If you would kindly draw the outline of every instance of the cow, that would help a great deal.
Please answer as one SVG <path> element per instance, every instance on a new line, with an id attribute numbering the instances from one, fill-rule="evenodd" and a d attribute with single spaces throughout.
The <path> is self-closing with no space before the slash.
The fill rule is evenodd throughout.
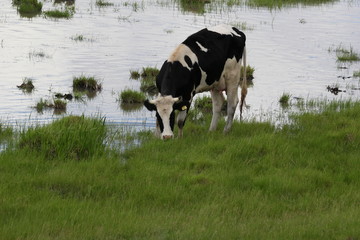
<path id="1" fill-rule="evenodd" d="M 241 115 L 247 93 L 246 72 L 246 49 L 245 44 L 246 38 L 245 34 L 234 27 L 227 25 L 220 25 L 203 29 L 189 36 L 185 41 L 178 45 L 168 58 L 163 64 L 156 78 L 156 85 L 159 91 L 157 98 L 152 100 L 147 99 L 144 102 L 145 107 L 151 111 L 156 111 L 157 127 L 160 137 L 163 139 L 173 138 L 173 131 L 175 123 L 175 110 L 180 111 L 177 115 L 178 135 L 182 138 L 184 124 L 193 98 L 195 94 L 206 91 L 210 91 L 212 100 L 213 114 L 209 130 L 212 131 L 216 129 L 218 121 L 221 115 L 221 109 L 225 99 L 223 93 L 225 90 L 227 97 L 227 121 L 223 131 L 226 133 L 231 129 L 236 108 L 239 101 L 238 94 L 238 89 L 240 84 L 241 60 L 244 66 L 241 96 L 240 111 Z"/>

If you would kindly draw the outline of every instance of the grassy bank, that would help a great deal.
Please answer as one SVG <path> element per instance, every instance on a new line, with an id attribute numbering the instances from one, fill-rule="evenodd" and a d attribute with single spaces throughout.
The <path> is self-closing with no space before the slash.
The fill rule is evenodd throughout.
<path id="1" fill-rule="evenodd" d="M 360 121 L 360 104 L 332 104 L 320 115 L 308 113 L 294 117 L 293 124 L 277 130 L 270 123 L 235 123 L 231 132 L 224 136 L 220 130 L 224 123 L 219 126 L 219 131 L 208 133 L 209 122 L 195 123 L 189 119 L 184 131 L 184 138 L 165 141 L 155 139 L 147 134 L 141 147 L 128 150 L 120 154 L 107 148 L 103 120 L 73 117 L 63 119 L 50 125 L 23 132 L 13 147 L 0 154 L 0 235 L 2 239 L 246 239 L 360 239 Z"/>

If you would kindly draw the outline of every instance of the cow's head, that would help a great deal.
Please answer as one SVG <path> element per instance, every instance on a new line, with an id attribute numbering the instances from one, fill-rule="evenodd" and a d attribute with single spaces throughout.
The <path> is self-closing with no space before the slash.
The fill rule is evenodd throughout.
<path id="1" fill-rule="evenodd" d="M 173 132 L 175 121 L 175 110 L 185 110 L 188 108 L 187 103 L 183 101 L 179 97 L 175 97 L 170 96 L 160 96 L 156 99 L 152 100 L 147 100 L 143 103 L 147 109 L 151 111 L 156 111 L 157 122 L 157 126 L 160 131 L 160 138 L 165 139 L 173 138 L 174 135 Z"/>

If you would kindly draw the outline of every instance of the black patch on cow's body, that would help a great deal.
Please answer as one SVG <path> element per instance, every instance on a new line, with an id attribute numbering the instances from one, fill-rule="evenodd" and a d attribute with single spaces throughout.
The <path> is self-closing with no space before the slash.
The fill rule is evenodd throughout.
<path id="1" fill-rule="evenodd" d="M 166 61 L 163 65 L 157 77 L 156 84 L 159 91 L 161 95 L 165 96 L 170 95 L 174 97 L 180 96 L 187 100 L 191 100 L 191 93 L 194 85 L 194 81 L 193 76 L 188 68 L 183 66 L 179 61 L 171 62 Z"/>
<path id="2" fill-rule="evenodd" d="M 156 111 L 157 110 L 155 105 L 149 102 L 149 100 L 145 100 L 144 102 L 144 106 L 150 111 Z"/>
<path id="3" fill-rule="evenodd" d="M 192 62 L 189 56 L 186 55 L 184 58 L 184 59 L 187 64 L 189 68 L 192 68 Z"/>

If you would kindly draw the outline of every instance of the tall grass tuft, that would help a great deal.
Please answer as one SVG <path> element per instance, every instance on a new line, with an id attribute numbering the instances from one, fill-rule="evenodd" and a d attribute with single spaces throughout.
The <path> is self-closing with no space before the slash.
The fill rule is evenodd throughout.
<path id="1" fill-rule="evenodd" d="M 133 79 L 140 79 L 140 89 L 142 92 L 147 94 L 151 96 L 155 95 L 159 92 L 156 86 L 156 77 L 159 73 L 159 69 L 158 69 L 154 67 L 143 67 L 141 71 L 131 70 L 130 71 L 130 78 Z"/>
<path id="2" fill-rule="evenodd" d="M 105 119 L 92 119 L 81 116 L 69 116 L 55 121 L 51 124 L 46 126 L 39 126 L 27 129 L 21 132 L 18 145 L 18 149 L 24 149 L 30 152 L 34 152 L 46 159 L 79 160 L 84 160 L 101 153 L 105 150 L 104 141 L 106 134 L 106 128 L 104 123 Z"/>
<path id="3" fill-rule="evenodd" d="M 37 0 L 13 0 L 12 4 L 13 3 L 16 7 L 17 5 L 17 9 L 21 16 L 26 17 L 33 17 L 41 13 L 43 4 Z"/>
<path id="4" fill-rule="evenodd" d="M 353 77 L 358 78 L 360 78 L 360 70 L 358 71 L 354 71 L 353 73 Z"/>
<path id="5" fill-rule="evenodd" d="M 74 8 L 71 8 L 67 7 L 67 8 L 59 10 L 59 9 L 45 11 L 44 14 L 46 17 L 53 18 L 63 18 L 68 19 L 72 17 L 75 11 Z"/>
<path id="6" fill-rule="evenodd" d="M 288 107 L 290 104 L 290 99 L 291 95 L 288 93 L 282 93 L 284 94 L 280 97 L 279 102 L 282 108 L 283 107 Z"/>
<path id="7" fill-rule="evenodd" d="M 100 91 L 102 87 L 100 83 L 98 83 L 98 80 L 93 76 L 89 76 L 81 75 L 78 77 L 74 77 L 73 80 L 73 87 L 74 91 Z"/>
<path id="8" fill-rule="evenodd" d="M 33 80 L 30 78 L 24 78 L 22 83 L 23 84 L 16 86 L 24 92 L 29 93 L 31 93 L 34 89 L 35 88 L 33 84 Z"/>
<path id="9" fill-rule="evenodd" d="M 328 52 L 335 52 L 337 57 L 337 61 L 340 62 L 349 62 L 360 61 L 360 57 L 358 53 L 354 51 L 353 47 L 351 46 L 348 48 L 345 47 L 341 44 L 335 48 L 333 47 L 329 47 Z"/>
<path id="10" fill-rule="evenodd" d="M 126 89 L 121 92 L 119 96 L 119 101 L 121 101 L 123 103 L 133 103 L 137 104 L 138 103 L 142 103 L 145 99 L 145 95 L 144 93 L 135 91 L 130 89 Z"/>
<path id="11" fill-rule="evenodd" d="M 334 2 L 337 0 L 250 0 L 245 3 L 251 7 L 253 7 L 257 8 L 264 7 L 270 9 L 279 9 L 287 7 L 291 7 L 300 5 L 309 6 L 315 6 Z"/>

